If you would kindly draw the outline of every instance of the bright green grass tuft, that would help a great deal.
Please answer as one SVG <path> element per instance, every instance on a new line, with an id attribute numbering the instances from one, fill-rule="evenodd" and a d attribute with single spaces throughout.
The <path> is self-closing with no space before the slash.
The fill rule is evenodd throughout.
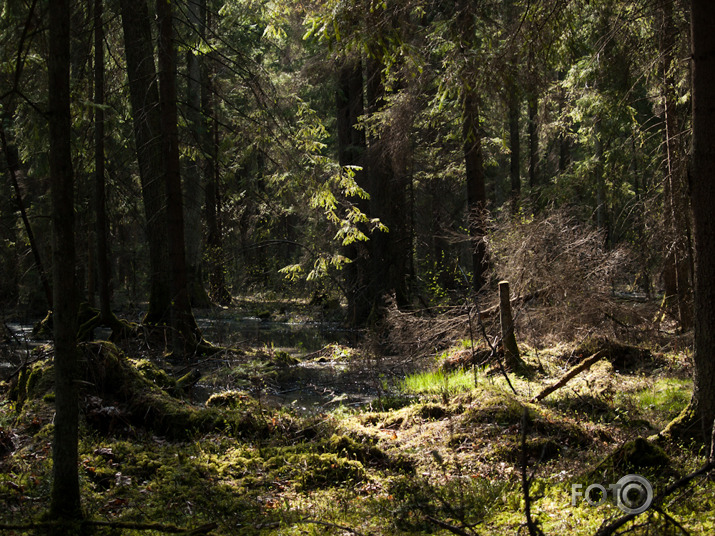
<path id="1" fill-rule="evenodd" d="M 401 382 L 400 387 L 401 391 L 410 394 L 444 394 L 451 395 L 470 390 L 474 387 L 474 373 L 471 371 L 459 370 L 446 373 L 440 370 L 439 371 L 416 373 L 408 376 Z"/>

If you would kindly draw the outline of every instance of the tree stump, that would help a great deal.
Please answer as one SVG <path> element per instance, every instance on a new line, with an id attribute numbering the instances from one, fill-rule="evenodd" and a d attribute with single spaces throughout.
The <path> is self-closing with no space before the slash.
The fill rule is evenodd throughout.
<path id="1" fill-rule="evenodd" d="M 528 368 L 522 359 L 521 360 L 514 332 L 513 318 L 511 309 L 509 283 L 508 281 L 500 281 L 499 285 L 500 309 L 500 318 L 502 342 L 504 350 L 505 365 L 509 370 L 517 372 L 523 372 Z"/>

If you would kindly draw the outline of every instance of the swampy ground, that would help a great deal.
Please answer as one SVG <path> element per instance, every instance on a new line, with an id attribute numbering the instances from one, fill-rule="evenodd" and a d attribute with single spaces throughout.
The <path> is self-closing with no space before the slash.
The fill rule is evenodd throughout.
<path id="1" fill-rule="evenodd" d="M 708 456 L 696 445 L 653 440 L 654 436 L 687 405 L 691 390 L 691 364 L 686 345 L 625 346 L 598 337 L 535 350 L 522 342 L 521 351 L 532 372 L 527 378 L 509 374 L 510 387 L 494 361 L 470 366 L 472 340 L 460 340 L 419 363 L 399 355 L 381 354 L 361 335 L 341 331 L 327 320 L 277 308 L 266 313 L 254 310 L 214 312 L 203 320 L 205 333 L 229 349 L 215 355 L 177 364 L 142 338 L 112 342 L 97 340 L 82 344 L 84 367 L 79 474 L 86 518 L 116 525 L 93 529 L 96 534 L 162 534 L 172 529 L 205 527 L 197 533 L 270 535 L 527 534 L 523 472 L 530 478 L 528 502 L 533 520 L 546 535 L 590 535 L 623 513 L 610 499 L 595 507 L 578 497 L 573 505 L 572 485 L 609 484 L 635 472 L 649 479 L 656 496 L 670 484 L 703 466 Z M 0 412 L 0 525 L 32 525 L 48 508 L 53 407 L 51 346 L 45 343 L 21 358 L 27 366 L 4 366 Z M 622 528 L 630 534 L 715 534 L 715 482 L 701 476 Z M 605 357 L 538 403 L 529 400 L 599 348 Z M 164 525 L 164 531 L 128 529 L 126 523 Z M 30 529 L 13 529 L 5 534 L 31 534 Z M 4 361 L 17 364 L 5 348 Z"/>

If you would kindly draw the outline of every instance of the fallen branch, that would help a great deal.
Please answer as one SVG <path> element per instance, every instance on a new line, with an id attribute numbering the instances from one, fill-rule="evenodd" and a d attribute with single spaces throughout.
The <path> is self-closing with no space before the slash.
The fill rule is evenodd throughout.
<path id="1" fill-rule="evenodd" d="M 531 399 L 531 403 L 540 401 L 547 396 L 567 384 L 575 376 L 588 369 L 607 354 L 603 351 L 599 351 L 572 368 L 567 372 L 554 384 L 545 388 L 537 395 Z"/>

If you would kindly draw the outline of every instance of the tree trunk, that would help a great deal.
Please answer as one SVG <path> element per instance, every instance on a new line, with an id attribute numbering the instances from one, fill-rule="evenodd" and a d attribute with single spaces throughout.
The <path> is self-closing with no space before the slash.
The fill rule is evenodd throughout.
<path id="1" fill-rule="evenodd" d="M 486 283 L 485 276 L 486 266 L 485 221 L 486 198 L 485 179 L 481 139 L 481 132 L 479 126 L 479 110 L 477 97 L 473 90 L 465 88 L 465 93 L 463 97 L 463 133 L 463 146 L 466 172 L 467 194 L 468 226 L 470 236 L 472 240 L 473 286 L 478 293 Z"/>
<path id="2" fill-rule="evenodd" d="M 76 344 L 78 303 L 75 282 L 74 193 L 74 183 L 71 152 L 70 79 L 70 22 L 71 2 L 67 0 L 53 0 L 49 5 L 49 40 L 51 44 L 48 63 L 50 150 L 49 156 L 53 235 L 52 246 L 54 293 L 53 323 L 55 352 L 54 361 L 55 385 L 55 407 L 52 480 L 50 515 L 56 519 L 81 519 L 81 510 L 78 471 L 78 370 L 78 361 Z"/>
<path id="3" fill-rule="evenodd" d="M 221 207 L 219 191 L 220 175 L 220 170 L 218 158 L 218 125 L 216 119 L 208 73 L 203 74 L 204 82 L 202 86 L 202 106 L 204 121 L 211 119 L 210 127 L 207 123 L 204 133 L 204 151 L 207 157 L 204 163 L 205 189 L 205 203 L 207 234 L 206 238 L 209 291 L 211 299 L 221 305 L 228 305 L 231 301 L 231 296 L 226 285 L 221 220 Z"/>
<path id="4" fill-rule="evenodd" d="M 457 30 L 461 51 L 465 58 L 466 65 L 462 74 L 462 138 L 465 166 L 467 197 L 467 226 L 472 243 L 473 287 L 477 293 L 485 286 L 486 257 L 485 228 L 486 194 L 482 147 L 482 135 L 479 123 L 479 97 L 476 91 L 477 67 L 469 52 L 473 46 L 476 33 L 474 7 L 469 1 L 462 3 L 457 21 Z"/>
<path id="5" fill-rule="evenodd" d="M 711 432 L 715 418 L 715 359 L 713 355 L 715 347 L 715 280 L 715 220 L 712 216 L 712 208 L 715 204 L 715 147 L 712 142 L 715 136 L 715 34 L 712 30 L 712 22 L 715 18 L 715 4 L 710 0 L 691 0 L 692 56 L 692 99 L 693 119 L 691 200 L 694 218 L 695 264 L 694 385 L 694 391 L 690 406 L 696 433 L 706 442 L 711 438 Z"/>
<path id="6" fill-rule="evenodd" d="M 110 266 L 109 262 L 108 237 L 109 228 L 106 205 L 105 172 L 105 149 L 104 100 L 104 37 L 103 14 L 103 0 L 94 0 L 95 62 L 94 70 L 95 90 L 95 204 L 97 260 L 96 258 L 100 318 L 103 323 L 109 323 L 112 316 L 110 290 Z"/>
<path id="7" fill-rule="evenodd" d="M 220 177 L 220 170 L 218 156 L 219 134 L 213 91 L 211 86 L 210 73 L 205 61 L 201 71 L 202 82 L 201 87 L 201 102 L 203 126 L 202 131 L 203 136 L 202 141 L 203 153 L 207 156 L 204 160 L 205 196 L 206 228 L 207 226 L 206 248 L 209 288 L 209 294 L 212 300 L 221 305 L 227 305 L 231 303 L 231 296 L 226 283 L 221 221 L 221 207 L 219 191 Z M 205 8 L 205 0 L 201 0 L 205 17 L 199 29 L 205 39 L 207 28 L 210 24 L 209 12 Z"/>
<path id="8" fill-rule="evenodd" d="M 500 320 L 502 343 L 504 351 L 505 366 L 509 370 L 520 373 L 526 371 L 526 366 L 521 358 L 515 336 L 514 329 L 514 322 L 511 308 L 510 291 L 508 280 L 499 282 L 500 314 Z"/>
<path id="9" fill-rule="evenodd" d="M 528 167 L 529 185 L 533 195 L 538 184 L 538 152 L 539 148 L 538 139 L 538 99 L 533 89 L 528 98 L 528 121 L 529 155 L 529 163 Z"/>
<path id="10" fill-rule="evenodd" d="M 604 163 L 603 146 L 601 138 L 602 133 L 600 116 L 594 119 L 594 139 L 595 153 L 594 158 L 595 162 L 594 175 L 594 179 L 596 183 L 596 226 L 600 229 L 608 231 L 608 227 L 606 205 L 606 189 L 604 171 Z"/>
<path id="11" fill-rule="evenodd" d="M 183 182 L 184 188 L 186 263 L 189 296 L 192 307 L 210 307 L 210 299 L 203 284 L 202 271 L 202 209 L 204 201 L 204 189 L 201 183 L 201 166 L 198 156 L 188 156 Z M 186 54 L 187 68 L 187 97 L 186 116 L 195 146 L 200 146 L 202 142 L 204 124 L 201 117 L 201 58 L 190 47 Z M 200 39 L 203 34 L 202 30 L 205 25 L 205 1 L 201 3 L 193 1 L 188 3 L 188 17 L 190 26 L 194 31 L 198 30 Z"/>
<path id="12" fill-rule="evenodd" d="M 509 129 L 510 149 L 510 181 L 511 189 L 510 193 L 511 207 L 512 214 L 519 213 L 521 190 L 520 163 L 520 137 L 519 126 L 520 100 L 516 80 L 512 80 L 510 86 L 508 102 Z"/>
<path id="13" fill-rule="evenodd" d="M 359 117 L 364 114 L 363 97 L 363 74 L 360 60 L 348 61 L 339 70 L 336 98 L 339 164 L 343 166 L 365 166 L 366 142 L 364 131 L 357 128 Z M 348 308 L 348 318 L 353 325 L 363 325 L 368 319 L 372 305 L 372 300 L 369 295 L 369 267 L 368 244 L 360 242 L 351 244 L 345 248 L 345 255 L 353 261 L 345 267 Z M 355 180 L 360 187 L 367 189 L 365 169 L 355 172 Z M 359 199 L 355 201 L 359 209 L 365 214 L 369 209 L 368 202 Z"/>
<path id="14" fill-rule="evenodd" d="M 146 0 L 120 0 L 130 96 L 136 147 L 146 220 L 146 230 L 149 248 L 150 266 L 150 288 L 149 309 L 144 321 L 153 324 L 167 324 L 169 320 L 172 296 L 167 239 L 167 205 L 165 185 L 162 180 L 164 159 L 160 109 L 149 14 Z"/>
<path id="15" fill-rule="evenodd" d="M 171 306 L 171 323 L 173 334 L 173 351 L 185 355 L 194 352 L 198 343 L 197 337 L 199 333 L 192 313 L 188 294 L 184 235 L 183 204 L 180 171 L 180 156 L 178 142 L 176 75 L 176 51 L 173 38 L 173 18 L 171 0 L 157 0 L 156 5 L 158 23 L 159 95 L 161 115 L 161 144 L 164 164 L 163 175 L 167 205 L 167 230 L 172 287 Z"/>
<path id="16" fill-rule="evenodd" d="M 664 243 L 666 247 L 664 269 L 665 297 L 664 306 L 674 309 L 683 331 L 692 328 L 691 280 L 690 259 L 692 254 L 689 240 L 691 229 L 686 189 L 686 173 L 685 152 L 678 141 L 680 137 L 680 129 L 675 103 L 677 99 L 675 92 L 676 82 L 671 71 L 676 37 L 676 31 L 673 21 L 672 4 L 665 2 L 658 6 L 661 22 L 659 47 L 663 88 L 664 144 L 664 201 L 663 214 L 666 233 Z"/>
<path id="17" fill-rule="evenodd" d="M 407 185 L 404 169 L 397 169 L 396 162 L 391 156 L 388 143 L 398 143 L 390 132 L 392 125 L 386 125 L 381 137 L 371 136 L 368 141 L 367 166 L 369 179 L 370 207 L 371 216 L 379 218 L 389 231 L 373 233 L 369 243 L 372 288 L 369 293 L 373 300 L 372 311 L 377 314 L 387 296 L 394 295 L 398 305 L 407 304 L 407 276 L 410 244 L 407 235 Z M 384 104 L 384 86 L 382 80 L 383 65 L 379 59 L 372 58 L 367 61 L 367 82 L 366 86 L 368 113 L 373 114 L 380 110 Z M 393 151 L 397 154 L 401 148 Z"/>

